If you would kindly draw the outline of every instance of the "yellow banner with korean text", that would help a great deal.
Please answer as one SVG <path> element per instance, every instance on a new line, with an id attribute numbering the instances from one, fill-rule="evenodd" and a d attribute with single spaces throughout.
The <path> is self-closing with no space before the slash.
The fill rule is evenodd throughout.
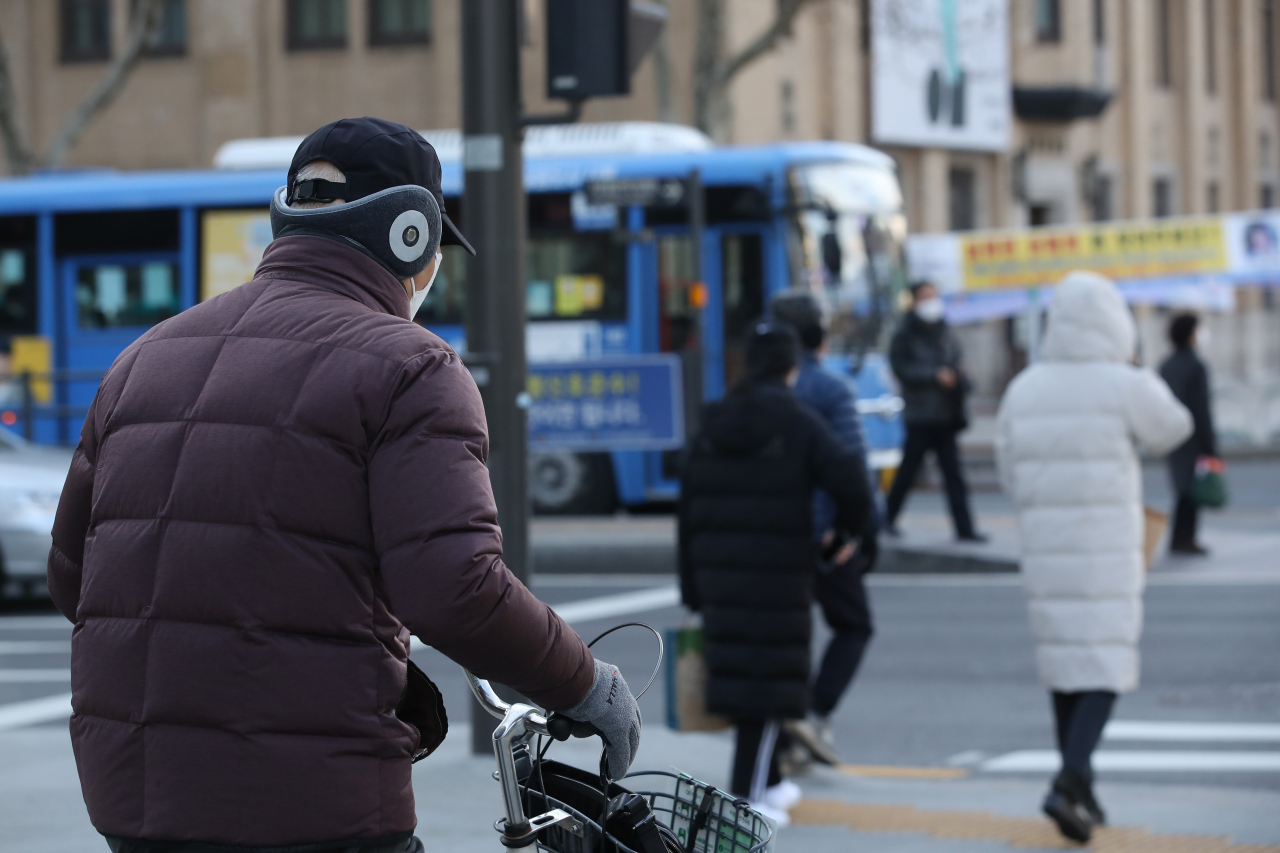
<path id="1" fill-rule="evenodd" d="M 1118 280 L 1225 272 L 1229 263 L 1223 218 L 1219 217 L 1175 218 L 1083 226 L 980 232 L 959 235 L 963 290 L 978 290 L 1030 287 L 1053 284 L 1073 270 L 1090 270 Z"/>

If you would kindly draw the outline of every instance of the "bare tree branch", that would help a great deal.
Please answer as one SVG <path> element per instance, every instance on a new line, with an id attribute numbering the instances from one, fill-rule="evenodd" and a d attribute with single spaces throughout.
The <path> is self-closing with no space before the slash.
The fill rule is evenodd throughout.
<path id="1" fill-rule="evenodd" d="M 3 138 L 10 175 L 15 176 L 25 175 L 29 172 L 33 158 L 32 154 L 26 143 L 17 112 L 16 100 L 14 94 L 7 50 L 0 39 L 0 134 Z"/>
<path id="2" fill-rule="evenodd" d="M 773 24 L 748 45 L 719 65 L 716 76 L 712 83 L 715 88 L 723 88 L 744 68 L 766 53 L 772 51 L 780 39 L 791 35 L 795 17 L 802 8 L 812 3 L 814 0 L 778 0 L 777 11 Z"/>
<path id="3" fill-rule="evenodd" d="M 736 75 L 752 63 L 775 48 L 780 40 L 791 35 L 795 18 L 804 7 L 812 4 L 816 0 L 777 0 L 776 11 L 773 22 L 759 35 L 735 54 L 724 58 L 720 56 L 723 38 L 725 0 L 698 0 L 698 28 L 695 52 L 695 115 L 699 128 L 713 136 L 718 112 L 728 86 Z"/>
<path id="4" fill-rule="evenodd" d="M 148 40 L 153 36 L 160 22 L 163 0 L 138 0 L 130 19 L 128 38 L 124 52 L 113 61 L 87 96 L 66 119 L 57 133 L 45 159 L 46 168 L 56 168 L 61 166 L 93 118 L 113 101 L 122 89 L 140 58 Z"/>

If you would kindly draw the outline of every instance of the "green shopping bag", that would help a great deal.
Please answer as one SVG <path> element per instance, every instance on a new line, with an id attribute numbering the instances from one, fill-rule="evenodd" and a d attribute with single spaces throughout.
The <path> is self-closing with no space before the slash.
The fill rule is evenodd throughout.
<path id="1" fill-rule="evenodd" d="M 728 728 L 730 724 L 727 719 L 707 713 L 706 694 L 707 672 L 704 654 L 704 639 L 702 627 L 688 624 L 678 629 L 669 629 L 665 635 L 667 725 L 675 731 L 716 731 Z"/>
<path id="2" fill-rule="evenodd" d="M 1193 501 L 1198 505 L 1210 508 L 1221 508 L 1227 504 L 1227 490 L 1224 476 L 1225 466 L 1221 460 L 1213 457 L 1202 457 L 1196 462 L 1195 477 L 1192 494 Z"/>

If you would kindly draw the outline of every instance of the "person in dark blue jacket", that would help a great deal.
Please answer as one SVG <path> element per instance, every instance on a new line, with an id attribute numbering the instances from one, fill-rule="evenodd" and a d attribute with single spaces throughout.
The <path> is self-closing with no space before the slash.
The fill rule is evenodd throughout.
<path id="1" fill-rule="evenodd" d="M 818 489 L 814 501 L 815 538 L 821 542 L 823 557 L 819 562 L 814 593 L 834 634 L 825 652 L 812 691 L 811 714 L 804 720 L 789 720 L 784 728 L 818 760 L 831 765 L 839 764 L 829 717 L 856 673 L 874 630 L 862 576 L 872 569 L 877 555 L 875 510 L 868 514 L 868 525 L 855 549 L 854 542 L 836 541 L 835 504 L 827 493 Z M 847 451 L 857 457 L 860 471 L 868 472 L 868 493 L 876 494 L 866 461 L 866 442 L 851 378 L 824 368 L 821 360 L 826 348 L 827 319 L 822 303 L 810 290 L 792 289 L 775 296 L 769 309 L 774 320 L 794 327 L 802 345 L 800 372 L 792 392 L 821 416 Z"/>

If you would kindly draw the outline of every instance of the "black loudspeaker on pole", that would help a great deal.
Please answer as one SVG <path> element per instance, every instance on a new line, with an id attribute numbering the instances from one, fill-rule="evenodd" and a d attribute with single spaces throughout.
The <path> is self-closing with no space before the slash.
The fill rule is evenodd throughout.
<path id="1" fill-rule="evenodd" d="M 463 149 L 465 188 L 463 199 L 464 230 L 478 254 L 468 260 L 466 302 L 467 363 L 481 390 L 489 428 L 489 469 L 503 535 L 504 562 L 523 582 L 528 580 L 527 417 L 517 401 L 525 386 L 525 199 L 522 178 L 520 113 L 519 32 L 517 0 L 466 0 L 461 4 Z M 492 753 L 491 735 L 496 723 L 473 700 L 473 752 Z"/>

